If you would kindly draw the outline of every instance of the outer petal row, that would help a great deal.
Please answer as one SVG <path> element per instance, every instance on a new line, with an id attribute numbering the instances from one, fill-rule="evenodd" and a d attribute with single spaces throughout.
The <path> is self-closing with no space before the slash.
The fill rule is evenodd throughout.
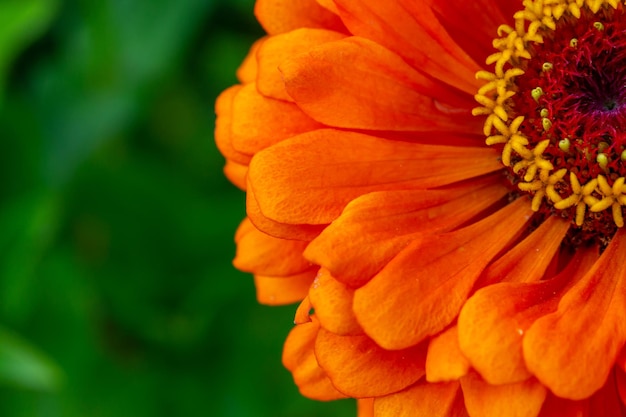
<path id="1" fill-rule="evenodd" d="M 359 196 L 371 192 L 385 190 L 438 187 L 500 170 L 496 153 L 490 149 L 434 146 L 387 140 L 357 133 L 332 130 L 319 130 L 291 138 L 256 154 L 250 166 L 249 182 L 261 211 L 268 218 L 287 224 L 328 224 L 337 217 L 348 203 Z"/>

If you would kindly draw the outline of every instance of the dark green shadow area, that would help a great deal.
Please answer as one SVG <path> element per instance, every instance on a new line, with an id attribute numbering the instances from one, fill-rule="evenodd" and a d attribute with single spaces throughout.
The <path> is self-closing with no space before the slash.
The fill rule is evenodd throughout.
<path id="1" fill-rule="evenodd" d="M 19 0 L 0 4 L 0 169 L 0 415 L 26 417 L 223 416 L 300 417 L 356 415 L 353 402 L 317 403 L 301 397 L 280 360 L 283 340 L 291 327 L 295 306 L 272 308 L 256 304 L 252 278 L 234 270 L 230 262 L 234 255 L 233 233 L 244 215 L 244 195 L 222 177 L 223 160 L 213 144 L 214 100 L 221 90 L 237 82 L 233 73 L 252 42 L 263 33 L 252 16 L 253 0 Z"/>

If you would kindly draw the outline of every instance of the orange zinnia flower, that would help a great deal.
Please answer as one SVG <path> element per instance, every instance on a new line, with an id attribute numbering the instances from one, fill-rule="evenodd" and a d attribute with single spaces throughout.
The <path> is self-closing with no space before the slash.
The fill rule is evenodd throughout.
<path id="1" fill-rule="evenodd" d="M 626 10 L 623 0 L 389 0 L 257 0 L 256 15 L 269 35 L 256 43 L 238 73 L 241 84 L 225 91 L 217 101 L 217 143 L 227 160 L 225 172 L 232 181 L 247 192 L 247 218 L 238 229 L 236 267 L 254 274 L 260 302 L 271 304 L 301 302 L 284 351 L 284 362 L 304 395 L 322 400 L 350 397 L 358 399 L 360 416 L 451 416 L 492 417 L 622 416 L 626 397 L 626 234 L 623 229 L 626 200 Z"/>

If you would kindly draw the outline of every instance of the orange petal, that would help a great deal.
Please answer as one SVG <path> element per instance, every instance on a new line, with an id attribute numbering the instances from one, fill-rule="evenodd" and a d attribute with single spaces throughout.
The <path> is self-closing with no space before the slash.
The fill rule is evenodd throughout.
<path id="1" fill-rule="evenodd" d="M 397 55 L 375 43 L 363 38 L 349 38 L 339 41 L 326 43 L 282 63 L 280 67 L 288 93 L 304 111 L 314 119 L 329 126 L 354 129 L 401 131 L 413 131 L 476 132 L 481 130 L 482 122 L 471 116 L 470 109 L 475 106 L 469 95 L 454 94 L 439 83 L 413 69 Z"/>
<path id="2" fill-rule="evenodd" d="M 338 40 L 344 38 L 344 34 L 328 30 L 303 28 L 271 37 L 260 47 L 257 55 L 259 68 L 258 69 L 257 88 L 263 95 L 274 98 L 289 101 L 294 101 L 287 93 L 283 77 L 278 68 L 281 63 L 313 47 L 324 43 Z"/>
<path id="3" fill-rule="evenodd" d="M 298 386 L 302 395 L 312 399 L 324 401 L 344 398 L 345 396 L 336 390 L 333 386 L 322 368 L 320 368 L 314 354 L 314 349 L 315 341 L 319 328 L 319 324 L 315 321 L 298 325 L 294 327 L 288 336 L 285 343 L 283 353 L 283 364 L 292 374 L 295 382 Z"/>
<path id="4" fill-rule="evenodd" d="M 618 366 L 621 370 L 626 372 L 626 346 L 624 346 L 621 350 L 616 360 L 616 366 Z"/>
<path id="5" fill-rule="evenodd" d="M 232 104 L 235 96 L 242 87 L 240 86 L 233 86 L 223 91 L 217 99 L 215 109 L 217 116 L 214 137 L 215 135 L 216 145 L 224 157 L 246 167 L 250 163 L 251 156 L 235 150 L 232 143 L 232 116 L 233 118 Z"/>
<path id="6" fill-rule="evenodd" d="M 620 368 L 616 367 L 615 372 L 617 391 L 621 400 L 622 404 L 626 405 L 626 373 Z"/>
<path id="7" fill-rule="evenodd" d="M 331 11 L 336 14 L 338 14 L 338 10 L 333 0 L 317 0 L 318 4 L 319 4 L 323 7 Z"/>
<path id="8" fill-rule="evenodd" d="M 358 320 L 367 334 L 371 336 L 379 345 L 389 349 L 405 348 L 417 344 L 425 338 L 441 331 L 454 320 L 479 276 L 492 259 L 509 245 L 511 239 L 516 236 L 532 215 L 527 198 L 517 200 L 481 221 L 463 229 L 417 241 L 406 248 L 366 285 L 356 290 L 354 308 Z"/>
<path id="9" fill-rule="evenodd" d="M 256 275 L 254 277 L 257 299 L 259 303 L 267 305 L 283 305 L 295 303 L 303 300 L 307 295 L 310 287 L 318 271 L 314 268 L 304 272 L 285 277 L 271 277 Z"/>
<path id="10" fill-rule="evenodd" d="M 382 139 L 358 133 L 326 129 L 303 134 L 280 143 L 258 153 L 251 163 L 248 175 L 249 190 L 253 190 L 259 207 L 264 216 L 278 222 L 290 224 L 327 224 L 336 219 L 349 201 L 370 192 L 386 190 L 437 187 L 500 170 L 496 152 L 491 149 L 482 148 L 433 146 Z"/>
<path id="11" fill-rule="evenodd" d="M 577 401 L 573 401 L 564 399 L 557 397 L 550 393 L 549 392 L 538 417 L 596 417 L 595 415 L 589 416 L 589 400 Z"/>
<path id="12" fill-rule="evenodd" d="M 357 417 L 375 417 L 374 410 L 374 400 L 372 397 L 367 399 L 361 399 L 357 400 L 357 411 L 358 409 Z"/>
<path id="13" fill-rule="evenodd" d="M 504 385 L 491 385 L 485 382 L 473 372 L 460 380 L 466 405 L 470 417 L 500 417 L 504 416 L 527 417 L 537 417 L 546 398 L 547 390 L 540 383 L 533 379 L 528 380 L 520 383 Z"/>
<path id="14" fill-rule="evenodd" d="M 488 286 L 477 291 L 463 306 L 458 318 L 459 338 L 461 349 L 473 366 L 489 383 L 496 385 L 523 381 L 531 376 L 525 365 L 522 352 L 522 340 L 524 333 L 536 319 L 555 310 L 562 291 L 568 282 L 576 273 L 583 274 L 596 258 L 592 251 L 587 251 L 586 262 L 570 262 L 570 266 L 555 279 L 540 281 L 547 266 L 560 247 L 562 240 L 569 228 L 569 223 L 555 217 L 550 217 L 545 222 L 514 249 L 509 251 L 505 256 L 515 252 L 520 254 L 510 263 L 516 268 L 506 272 L 515 274 L 517 270 L 528 270 L 527 279 L 533 283 L 508 282 Z M 507 275 L 500 275 L 503 280 L 507 280 Z M 523 246 L 524 251 L 515 250 Z"/>
<path id="15" fill-rule="evenodd" d="M 256 82 L 258 71 L 257 54 L 260 47 L 270 37 L 263 37 L 254 42 L 245 58 L 237 70 L 237 77 L 240 83 L 245 84 Z"/>
<path id="16" fill-rule="evenodd" d="M 240 270 L 256 274 L 280 277 L 293 275 L 311 268 L 312 264 L 301 255 L 308 242 L 304 241 L 277 239 L 259 231 L 247 218 L 240 225 L 235 237 L 237 245 L 237 252 L 233 264 Z"/>
<path id="17" fill-rule="evenodd" d="M 597 258 L 593 247 L 579 252 L 574 260 L 560 273 L 551 279 L 532 283 L 505 283 L 489 286 L 480 290 L 468 300 L 459 315 L 459 340 L 462 351 L 482 376 L 491 384 L 499 384 L 519 382 L 531 376 L 524 360 L 522 346 L 524 334 L 538 318 L 556 311 L 559 300 L 572 282 L 583 276 Z"/>
<path id="18" fill-rule="evenodd" d="M 432 11 L 422 3 L 409 0 L 390 2 L 375 0 L 335 0 L 340 15 L 352 34 L 370 39 L 399 54 L 414 67 L 459 89 L 473 95 L 479 85 L 476 81 L 474 75 L 479 68 L 446 33 L 445 29 L 438 22 Z"/>
<path id="19" fill-rule="evenodd" d="M 323 28 L 341 31 L 346 31 L 345 27 L 337 15 L 322 7 L 314 0 L 257 0 L 255 6 L 255 14 L 259 22 L 266 31 L 272 35 L 286 32 L 303 27 L 310 28 Z"/>
<path id="20" fill-rule="evenodd" d="M 619 380 L 613 371 L 611 372 L 607 381 L 601 389 L 588 400 L 588 417 L 621 417 L 626 415 L 626 410 L 622 404 L 619 391 Z"/>
<path id="21" fill-rule="evenodd" d="M 467 374 L 470 367 L 469 362 L 460 349 L 458 338 L 458 327 L 454 325 L 431 339 L 428 346 L 426 362 L 426 380 L 429 382 L 444 382 L 458 380 Z"/>
<path id="22" fill-rule="evenodd" d="M 558 396 L 571 399 L 587 398 L 603 386 L 626 339 L 626 327 L 624 319 L 626 287 L 626 263 L 623 262 L 622 255 L 626 249 L 626 232 L 621 228 L 614 237 L 599 259 L 583 278 L 579 281 L 564 295 L 559 304 L 558 311 L 538 319 L 527 332 L 523 342 L 524 356 L 529 370 Z"/>
<path id="23" fill-rule="evenodd" d="M 508 191 L 506 187 L 500 184 L 499 178 L 490 177 L 487 182 L 481 181 L 470 182 L 449 190 L 404 190 L 376 192 L 359 197 L 348 204 L 339 218 L 334 221 L 306 248 L 305 257 L 315 263 L 328 268 L 337 279 L 353 287 L 362 286 L 401 250 L 413 241 L 423 235 L 451 230 L 474 217 L 503 197 Z"/>
<path id="24" fill-rule="evenodd" d="M 559 398 L 549 393 L 539 417 L 622 417 L 626 415 L 625 409 L 620 402 L 620 376 L 612 373 L 607 381 L 601 389 L 588 399 L 575 401 Z"/>
<path id="25" fill-rule="evenodd" d="M 304 114 L 295 104 L 265 97 L 259 94 L 254 84 L 249 84 L 240 89 L 233 98 L 232 106 L 231 139 L 233 148 L 240 153 L 252 155 L 276 143 L 295 135 L 320 128 L 322 126 Z"/>
<path id="26" fill-rule="evenodd" d="M 257 229 L 271 236 L 282 239 L 301 240 L 312 240 L 322 231 L 325 225 L 311 225 L 303 224 L 297 225 L 281 223 L 277 222 L 266 217 L 261 211 L 259 207 L 253 191 L 248 184 L 246 196 L 246 209 L 248 217 Z"/>
<path id="27" fill-rule="evenodd" d="M 429 5 L 450 36 L 461 49 L 472 57 L 475 62 L 482 64 L 485 59 L 485 52 L 492 49 L 492 41 L 499 25 L 505 24 L 513 25 L 513 13 L 519 9 L 520 5 L 515 2 L 494 2 L 493 0 L 478 0 L 462 2 L 445 2 L 434 0 L 428 0 Z M 502 11 L 500 7 L 505 3 L 513 5 L 514 9 Z M 468 21 L 473 22 L 468 25 Z"/>
<path id="28" fill-rule="evenodd" d="M 322 327 L 331 332 L 340 335 L 347 335 L 362 334 L 362 330 L 357 321 L 352 309 L 354 291 L 332 277 L 328 271 L 323 268 L 321 268 L 309 292 L 310 300 Z"/>
<path id="29" fill-rule="evenodd" d="M 337 390 L 351 397 L 358 398 L 365 398 L 386 395 L 400 390 L 414 383 L 424 375 L 425 346 L 418 346 L 403 350 L 388 351 L 381 348 L 366 336 L 339 336 L 320 328 L 315 346 L 315 353 L 319 363 L 333 383 Z"/>
<path id="30" fill-rule="evenodd" d="M 534 282 L 542 278 L 555 255 L 556 251 L 569 227 L 569 223 L 554 217 L 549 217 L 542 225 L 525 239 L 505 254 L 486 269 L 476 287 L 481 287 L 500 282 Z M 525 268 L 519 268 L 523 264 Z"/>
<path id="31" fill-rule="evenodd" d="M 467 416 L 463 402 L 462 394 L 458 382 L 443 383 L 435 384 L 421 382 L 403 391 L 383 397 L 376 398 L 374 402 L 375 416 L 378 417 L 463 417 Z"/>
<path id="32" fill-rule="evenodd" d="M 306 296 L 297 307 L 294 319 L 294 324 L 302 324 L 307 323 L 313 321 L 312 310 L 312 306 L 310 300 L 308 296 Z M 320 322 L 316 320 L 317 324 Z"/>
<path id="33" fill-rule="evenodd" d="M 236 186 L 245 192 L 247 183 L 247 177 L 248 165 L 242 165 L 228 159 L 224 168 L 224 173 L 227 178 Z"/>

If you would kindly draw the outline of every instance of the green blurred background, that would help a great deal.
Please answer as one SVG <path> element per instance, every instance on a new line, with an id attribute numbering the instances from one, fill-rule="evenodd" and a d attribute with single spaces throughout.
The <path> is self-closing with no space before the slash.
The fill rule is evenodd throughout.
<path id="1" fill-rule="evenodd" d="M 252 279 L 232 269 L 233 233 L 244 214 L 244 195 L 222 177 L 223 160 L 213 144 L 213 103 L 219 91 L 237 82 L 233 73 L 253 40 L 263 34 L 252 14 L 254 0 L 0 0 L 0 302 L 0 416 L 84 417 L 165 416 L 354 416 L 352 402 L 317 403 L 302 398 L 280 362 L 282 342 L 292 325 L 294 307 L 268 308 L 256 304 Z"/>

